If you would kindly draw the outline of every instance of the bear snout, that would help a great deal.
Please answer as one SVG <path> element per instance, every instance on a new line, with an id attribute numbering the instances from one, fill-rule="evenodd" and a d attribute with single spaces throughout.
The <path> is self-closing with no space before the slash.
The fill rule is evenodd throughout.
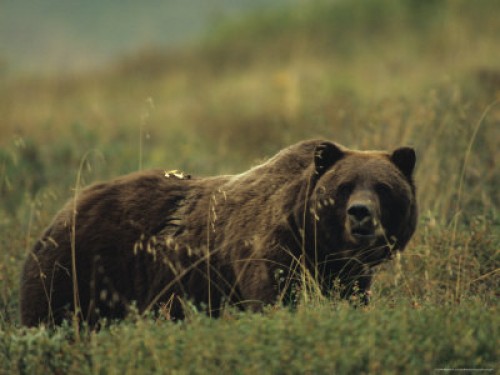
<path id="1" fill-rule="evenodd" d="M 375 235 L 377 225 L 377 221 L 375 219 L 375 215 L 374 210 L 372 205 L 368 203 L 361 203 L 357 202 L 350 205 L 347 210 L 348 224 L 350 229 L 350 233 L 355 237 L 362 236 L 371 236 Z"/>
<path id="2" fill-rule="evenodd" d="M 365 204 L 361 204 L 357 203 L 356 204 L 352 204 L 348 209 L 347 211 L 350 217 L 354 219 L 355 221 L 362 222 L 366 219 L 369 219 L 372 215 L 372 211 L 371 207 Z"/>
<path id="3" fill-rule="evenodd" d="M 383 242 L 384 232 L 379 218 L 380 214 L 377 203 L 378 202 L 371 192 L 363 189 L 354 192 L 350 198 L 347 205 L 345 214 L 346 220 L 345 224 L 346 230 L 346 240 L 356 247 L 371 247 L 378 243 Z"/>

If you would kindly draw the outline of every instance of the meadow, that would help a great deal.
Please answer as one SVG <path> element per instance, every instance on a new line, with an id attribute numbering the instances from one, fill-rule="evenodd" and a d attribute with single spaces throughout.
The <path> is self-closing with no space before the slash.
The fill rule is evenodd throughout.
<path id="1" fill-rule="evenodd" d="M 500 7 L 495 1 L 340 0 L 303 2 L 299 6 L 253 15 L 215 27 L 195 46 L 168 51 L 149 49 L 120 59 L 105 69 L 73 75 L 11 77 L 8 71 L 0 69 L 0 374 L 241 373 L 437 373 L 459 368 L 491 373 L 499 370 L 500 208 L 500 24 L 497 19 Z M 54 329 L 20 327 L 18 312 L 19 276 L 22 264 L 36 238 L 77 186 L 151 167 L 180 170 L 199 176 L 245 171 L 295 141 L 320 136 L 356 149 L 391 149 L 408 144 L 417 150 L 416 179 L 420 216 L 417 232 L 401 257 L 381 267 L 374 282 L 372 305 L 357 309 L 340 300 L 313 296 L 293 310 L 275 305 L 259 315 L 232 311 L 215 320 L 191 310 L 184 323 L 133 314 L 126 320 L 96 332 L 76 331 L 69 325 Z"/>

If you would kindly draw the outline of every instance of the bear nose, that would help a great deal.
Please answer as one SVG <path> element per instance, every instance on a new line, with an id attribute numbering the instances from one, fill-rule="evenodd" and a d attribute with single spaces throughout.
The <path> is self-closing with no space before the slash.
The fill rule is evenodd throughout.
<path id="1" fill-rule="evenodd" d="M 347 212 L 349 216 L 359 222 L 362 222 L 363 220 L 372 216 L 371 210 L 370 209 L 367 205 L 357 203 L 359 204 L 353 204 L 348 208 Z"/>

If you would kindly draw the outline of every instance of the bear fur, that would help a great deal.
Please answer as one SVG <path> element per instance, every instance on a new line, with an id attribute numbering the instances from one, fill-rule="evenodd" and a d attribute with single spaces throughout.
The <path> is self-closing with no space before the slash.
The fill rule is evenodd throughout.
<path id="1" fill-rule="evenodd" d="M 264 163 L 238 175 L 197 178 L 156 170 L 138 172 L 85 188 L 60 211 L 29 253 L 22 272 L 20 301 L 21 319 L 24 325 L 57 324 L 73 316 L 94 326 L 100 318 L 122 319 L 133 302 L 140 312 L 165 306 L 172 318 L 182 318 L 187 300 L 216 316 L 227 303 L 246 309 L 259 310 L 265 305 L 290 299 L 293 292 L 304 288 L 304 280 L 312 280 L 326 296 L 330 293 L 334 284 L 342 286 L 342 295 L 348 297 L 355 293 L 368 297 L 374 267 L 404 248 L 415 230 L 417 218 L 415 188 L 412 177 L 415 161 L 414 149 L 403 147 L 392 152 L 351 150 L 326 140 L 308 140 L 288 147 Z"/>

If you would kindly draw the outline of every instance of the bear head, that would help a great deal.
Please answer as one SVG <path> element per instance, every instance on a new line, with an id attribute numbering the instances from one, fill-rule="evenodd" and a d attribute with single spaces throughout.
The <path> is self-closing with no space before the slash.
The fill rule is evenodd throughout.
<path id="1" fill-rule="evenodd" d="M 313 218 L 316 247 L 326 256 L 332 256 L 334 252 L 340 256 L 353 256 L 364 265 L 376 265 L 391 257 L 394 253 L 403 249 L 415 230 L 417 214 L 415 188 L 412 177 L 416 160 L 415 151 L 408 147 L 398 148 L 391 153 L 379 151 L 354 151 L 330 142 L 323 142 L 316 147 L 314 157 L 313 188 L 311 196 L 311 211 Z"/>

